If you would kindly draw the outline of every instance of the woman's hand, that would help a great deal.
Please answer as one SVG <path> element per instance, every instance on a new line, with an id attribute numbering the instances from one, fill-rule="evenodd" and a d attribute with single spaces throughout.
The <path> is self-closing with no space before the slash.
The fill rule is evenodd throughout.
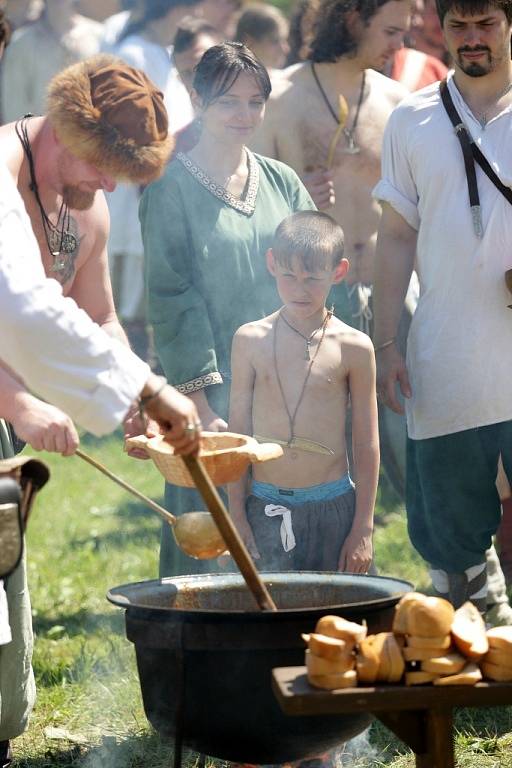
<path id="1" fill-rule="evenodd" d="M 213 410 L 209 409 L 204 412 L 203 416 L 201 419 L 205 431 L 220 432 L 227 431 L 228 427 L 227 422 L 219 416 L 213 411 Z"/>
<path id="2" fill-rule="evenodd" d="M 204 431 L 219 432 L 226 431 L 228 428 L 227 422 L 212 410 L 205 395 L 204 390 L 199 390 L 190 394 L 190 398 L 196 406 Z"/>

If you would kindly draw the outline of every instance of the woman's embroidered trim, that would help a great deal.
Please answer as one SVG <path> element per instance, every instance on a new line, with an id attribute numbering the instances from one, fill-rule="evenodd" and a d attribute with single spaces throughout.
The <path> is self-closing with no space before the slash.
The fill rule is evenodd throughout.
<path id="1" fill-rule="evenodd" d="M 174 386 L 178 391 L 184 394 L 189 394 L 211 385 L 218 384 L 222 384 L 223 380 L 221 374 L 218 372 L 214 372 L 194 379 L 190 381 Z"/>
<path id="2" fill-rule="evenodd" d="M 181 151 L 176 156 L 190 174 L 213 195 L 234 209 L 249 216 L 254 214 L 256 198 L 259 187 L 259 167 L 255 157 L 246 147 L 245 149 L 248 165 L 248 180 L 246 196 L 242 199 L 237 198 L 210 178 L 206 172 L 192 162 L 190 158 Z"/>

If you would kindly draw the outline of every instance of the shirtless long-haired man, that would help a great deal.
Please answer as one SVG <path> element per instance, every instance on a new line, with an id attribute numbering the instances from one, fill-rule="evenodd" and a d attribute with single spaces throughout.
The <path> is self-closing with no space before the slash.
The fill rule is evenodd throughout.
<path id="1" fill-rule="evenodd" d="M 410 3 L 405 0 L 324 0 L 320 5 L 309 61 L 293 68 L 289 76 L 276 85 L 267 109 L 267 118 L 254 144 L 256 150 L 285 162 L 294 168 L 302 178 L 320 209 L 326 209 L 343 227 L 346 239 L 346 254 L 351 265 L 348 283 L 372 284 L 375 242 L 381 208 L 371 199 L 371 191 L 379 176 L 381 143 L 385 125 L 392 110 L 407 93 L 400 85 L 377 72 L 401 46 L 410 21 Z"/>

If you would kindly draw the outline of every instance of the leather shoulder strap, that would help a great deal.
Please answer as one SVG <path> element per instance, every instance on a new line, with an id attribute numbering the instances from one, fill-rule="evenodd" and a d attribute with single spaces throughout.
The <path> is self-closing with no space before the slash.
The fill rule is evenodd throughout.
<path id="1" fill-rule="evenodd" d="M 474 158 L 471 146 L 472 140 L 454 105 L 447 83 L 445 78 L 440 84 L 440 93 L 443 104 L 453 126 L 457 137 L 461 146 L 465 167 L 469 198 L 473 222 L 474 233 L 478 237 L 482 237 L 483 233 L 483 229 L 481 217 L 481 211 Z"/>
<path id="2" fill-rule="evenodd" d="M 512 204 L 512 189 L 504 184 L 497 175 L 487 159 L 480 149 L 472 139 L 463 123 L 456 109 L 445 79 L 440 84 L 440 91 L 444 106 L 462 144 L 461 134 L 464 133 L 469 142 L 469 147 L 474 160 L 478 163 L 484 172 L 510 204 Z M 463 155 L 466 163 L 466 154 Z M 463 153 L 465 151 L 463 146 Z"/>

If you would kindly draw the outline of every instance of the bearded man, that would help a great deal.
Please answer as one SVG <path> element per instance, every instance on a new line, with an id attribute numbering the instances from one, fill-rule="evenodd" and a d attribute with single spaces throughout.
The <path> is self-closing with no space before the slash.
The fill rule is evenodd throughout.
<path id="1" fill-rule="evenodd" d="M 475 4 L 472 0 L 436 0 L 448 52 L 454 63 L 454 72 L 441 85 L 435 84 L 406 99 L 394 112 L 387 126 L 383 148 L 382 178 L 373 194 L 384 206 L 380 226 L 375 295 L 375 335 L 380 399 L 396 412 L 403 410 L 397 397 L 398 386 L 406 400 L 408 430 L 406 503 L 411 541 L 430 566 L 434 588 L 457 606 L 468 599 L 485 612 L 487 584 L 485 553 L 500 522 L 500 503 L 495 484 L 500 456 L 507 476 L 512 477 L 512 411 L 509 384 L 512 374 L 510 309 L 505 272 L 512 267 L 510 237 L 512 166 L 508 150 L 512 101 L 512 67 L 510 56 L 512 1 L 500 0 Z M 396 331 L 406 289 L 416 259 L 419 266 L 420 298 L 408 340 L 406 364 L 396 344 Z"/>
<path id="2" fill-rule="evenodd" d="M 117 319 L 112 298 L 106 251 L 109 222 L 104 190 L 113 190 L 118 179 L 146 184 L 160 175 L 171 151 L 172 144 L 162 95 L 142 73 L 109 56 L 99 56 L 71 66 L 56 76 L 49 85 L 47 116 L 18 120 L 0 128 L 0 155 L 4 167 L 17 188 L 39 247 L 40 255 L 46 274 L 59 282 L 65 295 L 73 298 L 78 306 L 109 334 L 127 342 Z M 8 597 L 12 640 L 0 653 L 0 768 L 10 764 L 9 741 L 24 730 L 34 697 L 30 663 L 32 644 L 30 609 L 23 562 L 9 579 Z M 78 440 L 73 422 L 58 409 L 35 398 L 9 368 L 0 368 L 0 414 L 14 423 L 17 433 L 34 447 L 57 451 L 67 455 L 75 450 Z M 134 406 L 125 420 L 125 431 L 130 435 L 144 430 L 133 416 Z M 0 454 L 8 455 L 12 448 L 5 430 L 0 435 Z M 46 382 L 32 382 L 33 390 L 45 392 Z"/>
<path id="3" fill-rule="evenodd" d="M 73 65 L 53 78 L 48 89 L 48 114 L 43 117 L 25 118 L 0 128 L 0 153 L 18 188 L 36 236 L 46 274 L 60 282 L 64 295 L 70 296 L 103 330 L 127 343 L 125 335 L 117 319 L 111 289 L 106 248 L 109 229 L 109 218 L 104 191 L 113 191 L 119 179 L 145 184 L 159 175 L 170 153 L 171 139 L 167 134 L 167 116 L 161 95 L 143 73 L 112 57 L 104 55 Z M 134 427 L 128 418 L 127 433 L 132 434 Z M 0 388 L 4 389 L 5 380 L 0 373 Z"/>

